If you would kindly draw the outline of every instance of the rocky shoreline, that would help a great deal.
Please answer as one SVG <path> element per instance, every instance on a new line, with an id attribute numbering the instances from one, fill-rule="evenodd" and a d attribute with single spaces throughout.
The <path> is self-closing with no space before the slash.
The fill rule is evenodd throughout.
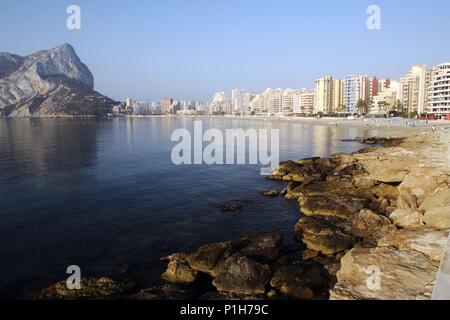
<path id="1" fill-rule="evenodd" d="M 443 130 L 435 133 L 417 133 L 401 138 L 372 138 L 359 141 L 368 144 L 382 144 L 380 148 L 366 149 L 350 154 L 338 154 L 325 158 L 316 158 L 284 162 L 270 178 L 288 185 L 282 191 L 272 190 L 264 194 L 269 197 L 281 196 L 290 201 L 298 201 L 300 208 L 299 221 L 294 227 L 299 246 L 284 247 L 282 234 L 271 232 L 245 236 L 236 241 L 205 244 L 193 253 L 176 253 L 166 258 L 168 266 L 162 277 L 164 284 L 158 287 L 138 291 L 131 281 L 114 281 L 110 279 L 83 279 L 83 290 L 69 291 L 60 283 L 34 293 L 32 299 L 88 299 L 121 298 L 146 300 L 169 299 L 332 299 L 336 300 L 359 299 L 400 299 L 405 300 L 430 299 L 438 270 L 450 232 L 450 194 L 449 135 Z"/>

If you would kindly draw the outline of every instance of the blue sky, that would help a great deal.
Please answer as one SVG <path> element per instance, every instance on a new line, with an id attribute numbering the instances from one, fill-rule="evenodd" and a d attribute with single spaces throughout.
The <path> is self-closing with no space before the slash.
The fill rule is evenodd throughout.
<path id="1" fill-rule="evenodd" d="M 450 60 L 450 18 L 450 1 L 446 0 L 369 0 L 326 0 L 318 1 L 286 0 L 86 0 L 0 0 L 0 51 L 24 55 L 65 42 L 71 43 L 81 58 L 94 73 L 97 91 L 119 100 L 129 96 L 142 100 L 159 100 L 163 95 L 181 99 L 195 98 L 207 100 L 217 91 L 229 91 L 234 87 L 260 91 L 267 87 L 313 87 L 315 78 L 330 74 L 338 78 L 350 73 L 360 73 L 394 78 L 406 73 L 414 63 L 436 64 Z M 66 27 L 66 8 L 71 4 L 80 5 L 82 15 L 82 29 L 69 31 Z M 366 8 L 374 3 L 381 8 L 382 28 L 379 32 L 366 29 Z"/>

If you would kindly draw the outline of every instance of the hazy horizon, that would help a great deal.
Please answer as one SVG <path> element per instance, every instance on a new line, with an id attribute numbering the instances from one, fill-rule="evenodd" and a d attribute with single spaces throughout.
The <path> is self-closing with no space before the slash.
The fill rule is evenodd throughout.
<path id="1" fill-rule="evenodd" d="M 73 45 L 81 59 L 91 70 L 95 78 L 96 90 L 117 100 L 132 97 L 139 100 L 157 101 L 165 95 L 179 99 L 193 99 L 210 100 L 215 91 L 226 91 L 228 95 L 234 87 L 260 92 L 269 87 L 313 88 L 315 79 L 325 75 L 342 78 L 347 74 L 364 74 L 396 78 L 408 72 L 413 64 L 425 64 L 432 66 L 449 60 L 450 45 L 444 35 L 450 28 L 450 21 L 446 18 L 450 5 L 449 1 L 372 1 L 356 0 L 349 3 L 326 1 L 319 4 L 287 0 L 277 1 L 210 1 L 200 0 L 187 2 L 178 0 L 155 2 L 85 1 L 59 1 L 45 0 L 40 2 L 23 1 L 8 4 L 0 9 L 0 51 L 26 55 L 67 42 Z M 76 3 L 81 9 L 81 30 L 66 29 L 66 7 Z M 366 28 L 367 7 L 374 4 L 381 8 L 381 30 L 370 30 Z"/>

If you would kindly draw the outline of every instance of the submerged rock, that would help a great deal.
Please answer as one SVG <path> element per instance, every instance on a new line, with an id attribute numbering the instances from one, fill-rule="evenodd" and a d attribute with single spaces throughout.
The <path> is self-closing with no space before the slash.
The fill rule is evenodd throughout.
<path id="1" fill-rule="evenodd" d="M 280 194 L 279 193 L 278 189 L 272 189 L 272 190 L 265 192 L 261 193 L 265 196 L 270 197 L 276 197 Z"/>
<path id="2" fill-rule="evenodd" d="M 142 290 L 137 294 L 132 297 L 133 300 L 185 300 L 189 298 L 188 292 L 181 288 L 174 285 L 167 284 L 157 287 L 150 288 Z"/>
<path id="3" fill-rule="evenodd" d="M 226 213 L 235 212 L 242 209 L 243 206 L 242 203 L 238 202 L 234 203 L 221 205 L 219 206 L 220 210 L 222 213 Z"/>

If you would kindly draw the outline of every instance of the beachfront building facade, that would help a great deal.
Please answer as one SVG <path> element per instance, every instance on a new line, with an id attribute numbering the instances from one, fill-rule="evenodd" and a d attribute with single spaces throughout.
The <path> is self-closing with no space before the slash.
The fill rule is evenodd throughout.
<path id="1" fill-rule="evenodd" d="M 299 115 L 312 115 L 314 112 L 315 99 L 315 95 L 314 90 L 305 89 L 302 93 L 293 96 L 293 113 Z"/>
<path id="2" fill-rule="evenodd" d="M 346 113 L 351 114 L 356 114 L 364 112 L 358 109 L 358 101 L 364 101 L 367 106 L 375 94 L 378 94 L 378 89 L 379 85 L 378 81 L 376 77 L 369 77 L 366 75 L 349 75 L 345 77 L 344 84 L 344 97 L 343 102 L 345 106 Z"/>
<path id="3" fill-rule="evenodd" d="M 426 65 L 420 64 L 422 65 L 414 65 L 409 73 L 400 79 L 402 83 L 403 90 L 402 95 L 402 101 L 403 107 L 405 112 L 412 113 L 416 113 L 419 115 L 424 114 L 427 110 L 427 104 L 428 96 L 427 91 L 430 84 L 431 76 L 431 70 L 428 69 Z"/>
<path id="4" fill-rule="evenodd" d="M 439 65 L 433 68 L 431 72 L 431 76 L 429 85 L 428 90 L 428 114 L 431 114 L 439 118 L 445 117 L 449 117 L 450 113 L 450 61 Z"/>
<path id="5" fill-rule="evenodd" d="M 359 111 L 357 109 L 357 105 L 360 95 L 360 77 L 356 75 L 349 75 L 345 77 L 344 84 L 344 103 L 346 110 L 347 114 L 355 114 Z"/>
<path id="6" fill-rule="evenodd" d="M 243 89 L 233 89 L 232 92 L 231 96 L 232 108 L 234 114 L 247 114 L 250 110 L 250 103 L 254 96 L 254 94 Z"/>
<path id="7" fill-rule="evenodd" d="M 344 81 L 336 79 L 333 81 L 332 108 L 332 112 L 335 113 L 343 112 L 344 100 Z"/>
<path id="8" fill-rule="evenodd" d="M 402 82 L 393 80 L 395 81 L 389 81 L 388 87 L 382 86 L 380 90 L 377 95 L 372 97 L 372 102 L 370 110 L 370 114 L 375 115 L 387 115 L 391 110 L 395 109 L 401 102 L 403 89 Z"/>
<path id="9" fill-rule="evenodd" d="M 163 114 L 169 114 L 171 109 L 173 105 L 174 99 L 166 97 L 165 97 L 161 99 L 161 109 Z"/>
<path id="10" fill-rule="evenodd" d="M 330 76 L 326 76 L 316 80 L 315 85 L 316 102 L 315 107 L 315 113 L 318 114 L 318 113 L 327 114 L 331 112 L 333 107 L 333 78 Z"/>

